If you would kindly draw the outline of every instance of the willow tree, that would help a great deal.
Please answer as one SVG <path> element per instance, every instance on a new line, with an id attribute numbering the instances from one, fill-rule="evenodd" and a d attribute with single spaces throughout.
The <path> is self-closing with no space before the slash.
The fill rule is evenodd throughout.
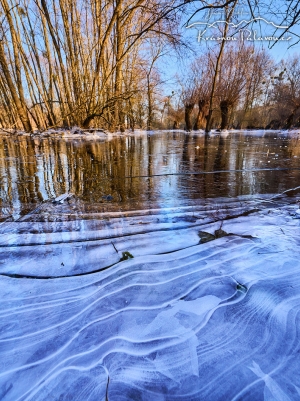
<path id="1" fill-rule="evenodd" d="M 298 54 L 295 54 L 286 60 L 282 60 L 269 78 L 272 82 L 270 99 L 274 112 L 273 118 L 277 120 L 280 126 L 288 129 L 292 127 L 295 122 L 299 127 L 300 119 L 300 58 Z"/>
<path id="2" fill-rule="evenodd" d="M 251 56 L 248 60 L 248 67 L 245 71 L 245 85 L 240 101 L 240 110 L 237 119 L 237 128 L 241 128 L 243 124 L 252 126 L 263 125 L 254 116 L 256 109 L 260 107 L 262 97 L 265 87 L 265 80 L 274 64 L 274 61 L 264 48 L 258 49 L 254 47 L 250 51 Z"/>
<path id="3" fill-rule="evenodd" d="M 214 72 L 212 82 L 210 97 L 209 104 L 209 108 L 207 118 L 205 131 L 209 133 L 211 126 L 211 122 L 213 111 L 213 107 L 215 92 L 217 81 L 219 77 L 221 63 L 226 40 L 229 28 L 229 24 L 230 22 L 236 6 L 239 0 L 234 1 L 229 3 L 224 6 L 225 18 L 225 22 L 222 34 L 222 39 L 217 52 L 216 60 L 214 66 Z"/>
<path id="4" fill-rule="evenodd" d="M 205 129 L 206 125 L 208 111 L 212 85 L 213 73 L 210 68 L 210 57 L 209 52 L 205 52 L 192 63 L 191 68 L 191 72 L 194 77 L 193 81 L 194 81 L 196 91 L 195 95 L 198 108 L 197 114 L 194 125 L 194 130 Z"/>
<path id="5" fill-rule="evenodd" d="M 197 99 L 197 88 L 194 84 L 194 82 L 187 82 L 187 84 L 183 86 L 182 87 L 181 95 L 181 99 L 184 105 L 185 130 L 189 132 L 193 129 L 192 115 Z"/>
<path id="6" fill-rule="evenodd" d="M 224 62 L 222 64 L 216 85 L 216 102 L 221 114 L 221 124 L 220 126 L 221 130 L 228 128 L 229 122 L 229 114 L 242 98 L 247 82 L 247 75 L 253 70 L 253 66 L 255 63 L 255 52 L 252 46 L 247 46 L 241 41 L 238 47 L 232 45 L 227 47 L 225 50 L 223 58 Z"/>
<path id="7" fill-rule="evenodd" d="M 176 41 L 176 28 L 180 9 L 186 5 L 184 1 L 175 0 L 168 2 L 161 2 L 157 0 L 35 0 L 0 0 L 0 11 L 2 18 L 0 30 L 0 80 L 3 91 L 0 95 L 3 112 L 11 114 L 4 121 L 15 121 L 15 124 L 30 132 L 35 125 L 38 129 L 58 125 L 76 125 L 88 127 L 93 123 L 104 125 L 113 130 L 124 124 L 129 101 L 138 91 L 143 92 L 142 84 L 131 88 L 125 80 L 129 69 L 134 70 L 138 52 L 140 59 L 145 58 L 144 50 L 149 37 L 170 43 Z M 4 92 L 8 89 L 8 97 Z"/>
<path id="8" fill-rule="evenodd" d="M 1 0 L 1 4 L 4 15 L 6 19 L 10 34 L 10 38 L 7 37 L 5 28 L 2 23 L 1 28 L 0 49 L 0 62 L 2 73 L 2 79 L 9 91 L 18 116 L 20 119 L 25 131 L 32 132 L 32 127 L 26 103 L 21 72 L 21 61 L 18 46 L 20 42 L 20 37 L 18 32 L 15 28 L 11 14 L 12 6 L 8 4 L 7 0 Z M 9 42 L 9 39 L 11 44 L 9 55 L 6 54 L 5 47 Z"/>

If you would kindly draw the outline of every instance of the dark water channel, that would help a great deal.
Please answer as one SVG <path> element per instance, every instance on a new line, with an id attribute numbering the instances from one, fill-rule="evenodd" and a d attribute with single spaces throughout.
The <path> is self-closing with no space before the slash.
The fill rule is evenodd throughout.
<path id="1" fill-rule="evenodd" d="M 33 138 L 22 136 L 14 138 L 7 136 L 0 136 L 0 193 L 1 221 L 11 214 L 16 219 L 34 208 L 43 201 L 49 200 L 66 192 L 71 192 L 87 207 L 91 205 L 100 211 L 171 207 L 191 204 L 198 199 L 221 197 L 234 197 L 240 195 L 275 194 L 300 185 L 300 141 L 297 136 L 278 132 L 261 132 L 233 133 L 223 136 L 219 134 L 208 137 L 180 132 L 159 132 L 148 134 L 138 134 L 127 136 L 111 137 L 108 141 L 67 140 L 55 138 Z"/>

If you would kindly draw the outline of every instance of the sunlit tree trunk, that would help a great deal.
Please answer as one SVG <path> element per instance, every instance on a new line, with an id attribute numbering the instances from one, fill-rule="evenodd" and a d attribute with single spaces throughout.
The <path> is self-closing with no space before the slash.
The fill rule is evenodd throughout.
<path id="1" fill-rule="evenodd" d="M 221 130 L 227 129 L 228 128 L 228 124 L 229 108 L 229 104 L 227 100 L 223 100 L 220 102 L 221 116 L 221 127 L 220 125 Z"/>
<path id="2" fill-rule="evenodd" d="M 214 74 L 211 91 L 209 104 L 209 108 L 206 125 L 206 129 L 205 130 L 207 134 L 210 131 L 211 127 L 211 121 L 213 110 L 213 104 L 216 86 L 220 70 L 220 66 L 222 58 L 224 48 L 225 44 L 225 40 L 222 40 L 221 43 L 214 70 Z M 226 16 L 226 21 L 222 37 L 226 38 L 227 37 L 228 29 L 228 24 L 230 21 L 236 5 L 238 1 L 236 0 L 231 7 L 229 12 L 227 12 L 227 6 L 225 10 Z"/>
<path id="3" fill-rule="evenodd" d="M 186 104 L 185 107 L 185 117 L 186 131 L 191 131 L 193 127 L 191 119 L 191 115 L 194 108 L 194 104 Z"/>
<path id="4" fill-rule="evenodd" d="M 0 63 L 5 80 L 10 92 L 16 108 L 16 110 L 21 121 L 24 129 L 27 133 L 32 131 L 32 126 L 24 99 L 20 99 L 18 92 L 17 92 L 15 84 L 12 79 L 8 66 L 4 51 L 3 43 L 4 42 L 0 41 Z"/>
<path id="5" fill-rule="evenodd" d="M 198 112 L 194 126 L 194 130 L 198 130 L 204 128 L 206 123 L 206 116 L 207 106 L 207 101 L 203 100 L 199 100 L 198 103 Z"/>

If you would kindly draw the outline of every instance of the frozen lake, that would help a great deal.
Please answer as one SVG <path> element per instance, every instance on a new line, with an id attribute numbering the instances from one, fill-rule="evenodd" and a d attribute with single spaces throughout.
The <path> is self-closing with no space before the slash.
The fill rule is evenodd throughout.
<path id="1" fill-rule="evenodd" d="M 300 400 L 300 259 L 299 203 L 300 199 L 300 148 L 297 134 L 270 132 L 216 134 L 206 138 L 202 135 L 179 132 L 158 133 L 110 137 L 104 142 L 78 139 L 66 140 L 58 138 L 0 137 L 1 218 L 0 225 L 0 399 L 4 401 L 46 400 L 99 401 L 175 401 L 285 401 Z M 74 193 L 72 197 L 62 203 L 53 203 L 51 199 L 66 192 Z"/>
<path id="2" fill-rule="evenodd" d="M 206 137 L 202 134 L 187 134 L 179 132 L 138 133 L 126 136 L 110 136 L 107 141 L 68 140 L 47 138 L 11 137 L 0 136 L 0 194 L 2 214 L 0 218 L 5 219 L 12 213 L 14 220 L 36 207 L 41 202 L 68 192 L 74 193 L 76 198 L 87 207 L 91 206 L 97 211 L 121 210 L 139 210 L 156 207 L 187 206 L 200 199 L 257 194 L 275 194 L 296 186 L 294 182 L 299 182 L 300 174 L 300 149 L 298 134 L 256 131 L 256 132 L 237 132 Z"/>

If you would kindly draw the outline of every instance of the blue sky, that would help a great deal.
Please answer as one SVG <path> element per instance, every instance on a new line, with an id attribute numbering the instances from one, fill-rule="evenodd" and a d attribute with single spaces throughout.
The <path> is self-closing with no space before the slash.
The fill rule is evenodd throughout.
<path id="1" fill-rule="evenodd" d="M 169 81 L 164 85 L 166 95 L 178 86 L 174 81 L 173 77 L 177 72 L 182 74 L 195 57 L 200 54 L 206 45 L 205 41 L 198 43 L 198 38 L 199 30 L 204 30 L 205 26 L 200 24 L 186 30 L 184 24 L 180 28 L 185 40 L 194 52 L 184 52 L 184 57 L 180 60 L 171 55 L 161 63 L 160 68 L 163 73 L 163 78 Z M 269 36 L 275 36 L 279 37 L 283 32 L 282 25 L 282 13 L 279 11 L 284 9 L 279 4 L 280 0 L 276 4 L 278 8 L 278 13 L 270 14 L 266 11 L 253 11 L 256 18 L 264 18 L 246 28 L 250 30 L 251 37 L 256 39 L 260 37 Z M 262 46 L 269 49 L 270 53 L 276 62 L 286 58 L 295 53 L 300 54 L 300 44 L 295 44 L 299 38 L 292 34 L 285 34 L 284 38 L 292 37 L 289 41 L 274 41 L 270 42 L 266 40 L 254 40 L 255 46 Z M 217 20 L 224 20 L 224 18 L 219 12 L 214 15 L 209 15 L 206 11 L 195 15 L 189 24 L 200 22 L 207 22 L 212 23 Z M 246 7 L 238 6 L 232 21 L 236 24 L 243 20 L 250 21 L 251 17 L 250 13 Z M 218 32 L 216 28 L 208 28 L 204 36 L 209 37 L 214 35 L 216 36 Z M 300 36 L 300 25 L 295 25 L 292 30 L 295 34 Z M 276 31 L 272 23 L 281 27 Z M 237 33 L 236 38 L 241 39 L 241 33 Z M 248 32 L 244 31 L 244 39 Z M 194 14 L 191 7 L 190 15 Z M 213 42 L 208 39 L 208 44 Z M 186 22 L 189 14 L 187 13 Z"/>

